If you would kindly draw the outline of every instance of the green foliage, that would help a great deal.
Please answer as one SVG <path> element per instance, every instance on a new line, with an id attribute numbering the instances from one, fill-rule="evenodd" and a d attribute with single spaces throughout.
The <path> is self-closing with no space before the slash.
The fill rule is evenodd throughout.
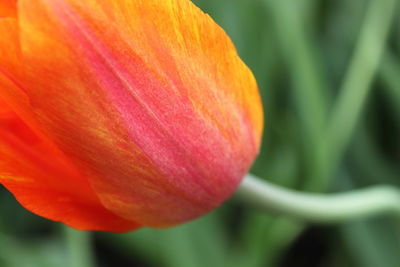
<path id="1" fill-rule="evenodd" d="M 253 71 L 259 84 L 266 115 L 266 126 L 262 150 L 253 170 L 257 175 L 281 185 L 306 191 L 333 192 L 383 183 L 400 185 L 400 48 L 400 11 L 393 0 L 196 0 L 196 4 L 213 17 L 230 35 L 243 59 Z M 271 267 L 280 266 L 393 267 L 400 266 L 400 221 L 396 218 L 386 217 L 326 227 L 307 225 L 273 214 L 261 214 L 229 200 L 223 207 L 194 222 L 168 230 L 143 229 L 127 234 L 93 233 L 94 266 L 213 267 Z M 91 266 L 89 236 L 85 233 L 61 229 L 58 225 L 39 218 L 23 210 L 4 189 L 0 189 L 0 267 Z"/>

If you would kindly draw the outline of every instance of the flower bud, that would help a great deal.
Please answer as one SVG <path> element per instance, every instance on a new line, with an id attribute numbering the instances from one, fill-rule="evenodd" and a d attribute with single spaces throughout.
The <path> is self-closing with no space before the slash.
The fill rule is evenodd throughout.
<path id="1" fill-rule="evenodd" d="M 20 0 L 16 1 L 0 0 L 0 135 L 0 181 L 24 207 L 41 216 L 64 223 L 78 229 L 122 232 L 143 226 L 166 227 L 189 221 L 217 207 L 233 193 L 251 165 L 259 150 L 263 124 L 261 104 L 256 83 L 250 71 L 239 58 L 233 45 L 222 29 L 209 17 L 188 0 Z"/>

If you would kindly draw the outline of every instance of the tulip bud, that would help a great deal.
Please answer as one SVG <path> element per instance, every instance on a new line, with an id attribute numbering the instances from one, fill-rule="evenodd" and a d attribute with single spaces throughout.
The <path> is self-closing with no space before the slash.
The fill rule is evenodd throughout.
<path id="1" fill-rule="evenodd" d="M 232 194 L 251 165 L 259 149 L 263 122 L 261 105 L 255 80 L 249 70 L 240 59 L 232 43 L 220 27 L 188 0 L 20 0 L 16 1 L 4 0 L 0 3 L 0 125 L 0 181 L 24 207 L 41 216 L 64 223 L 78 229 L 112 231 L 127 231 L 141 226 L 166 227 L 189 221 L 217 207 Z"/>

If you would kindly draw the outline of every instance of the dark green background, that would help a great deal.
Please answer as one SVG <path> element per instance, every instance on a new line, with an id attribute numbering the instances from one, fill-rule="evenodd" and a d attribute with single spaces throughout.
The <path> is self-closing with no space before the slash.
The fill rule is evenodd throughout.
<path id="1" fill-rule="evenodd" d="M 196 4 L 213 17 L 230 35 L 243 59 L 253 71 L 258 81 L 265 108 L 266 126 L 262 151 L 253 169 L 257 175 L 281 185 L 305 191 L 322 192 L 345 191 L 374 184 L 400 184 L 400 56 L 400 13 L 395 0 L 196 0 Z M 112 266 L 169 267 L 263 267 L 271 266 L 294 267 L 400 267 L 400 221 L 390 215 L 338 225 L 308 225 L 273 214 L 263 214 L 240 205 L 232 200 L 216 211 L 194 222 L 168 230 L 144 229 L 127 234 L 87 233 L 70 230 L 57 223 L 50 222 L 29 213 L 19 206 L 10 194 L 0 187 L 0 267 L 66 267 Z"/>

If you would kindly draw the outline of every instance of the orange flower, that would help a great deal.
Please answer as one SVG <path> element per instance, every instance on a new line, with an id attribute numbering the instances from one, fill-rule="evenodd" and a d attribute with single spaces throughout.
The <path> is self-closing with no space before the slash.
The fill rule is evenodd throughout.
<path id="1" fill-rule="evenodd" d="M 188 0 L 0 0 L 0 181 L 25 208 L 41 216 L 64 223 L 78 229 L 122 232 L 143 226 L 166 227 L 189 221 L 217 207 L 236 189 L 258 152 L 262 130 L 262 111 L 256 83 L 251 73 L 239 58 L 231 42 L 222 29 Z"/>

